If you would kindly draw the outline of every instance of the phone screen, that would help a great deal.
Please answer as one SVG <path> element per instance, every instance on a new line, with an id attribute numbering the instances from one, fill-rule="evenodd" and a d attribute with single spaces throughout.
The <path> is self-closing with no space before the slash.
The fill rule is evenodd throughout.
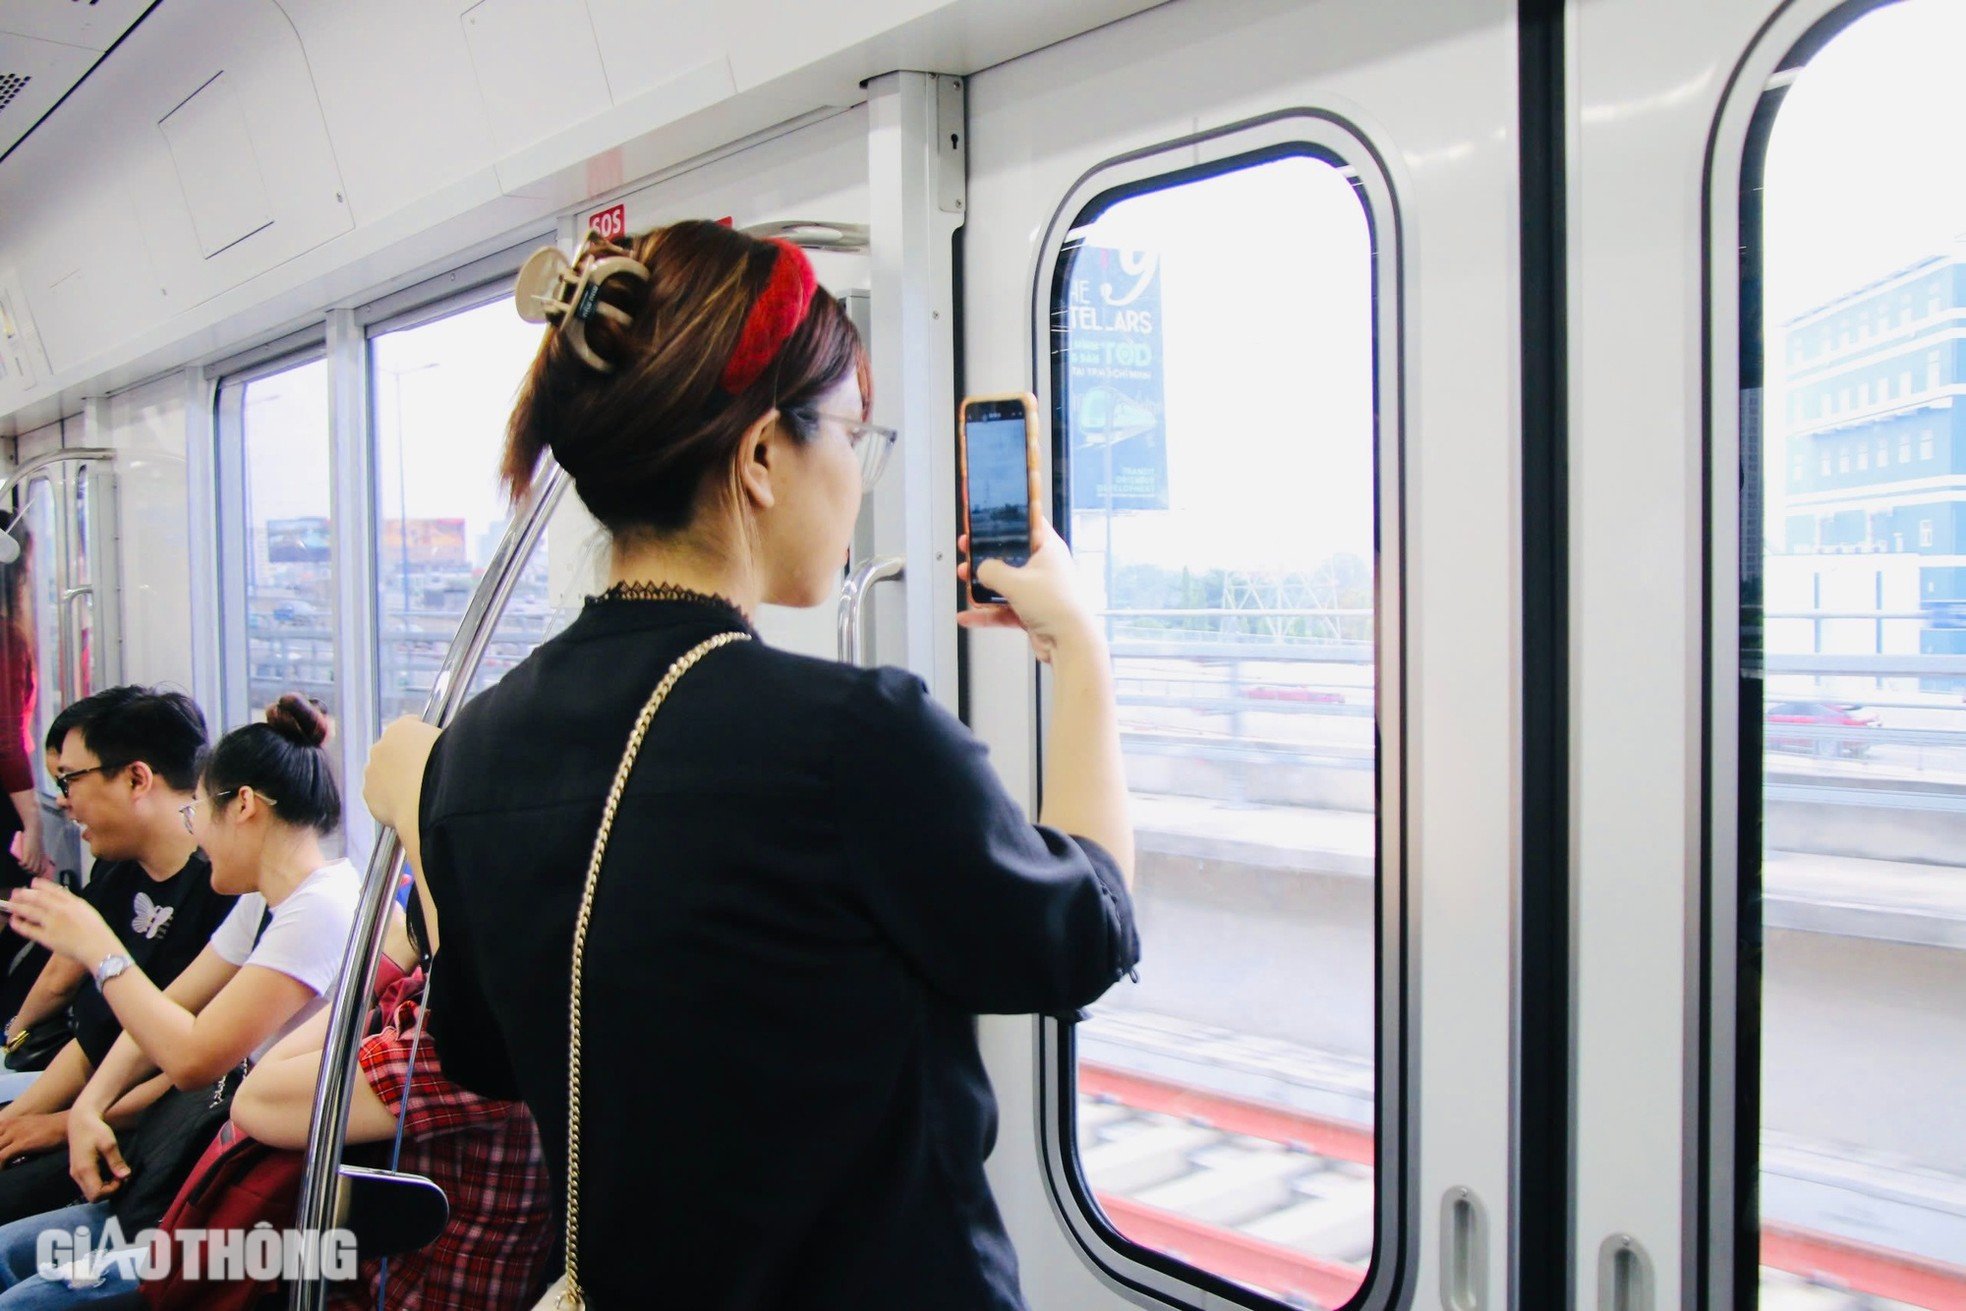
<path id="1" fill-rule="evenodd" d="M 1025 414 L 1021 402 L 1014 400 L 974 403 L 964 412 L 971 567 L 991 557 L 1013 565 L 1024 565 L 1030 554 L 1031 522 Z M 997 592 L 972 580 L 972 598 L 992 603 L 1002 599 Z"/>

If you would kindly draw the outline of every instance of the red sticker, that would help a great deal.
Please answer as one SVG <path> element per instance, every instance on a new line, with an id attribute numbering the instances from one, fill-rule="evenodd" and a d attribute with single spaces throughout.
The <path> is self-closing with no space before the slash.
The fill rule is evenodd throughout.
<path id="1" fill-rule="evenodd" d="M 587 222 L 589 228 L 599 233 L 606 240 L 617 240 L 626 235 L 626 211 L 624 202 L 590 215 Z"/>

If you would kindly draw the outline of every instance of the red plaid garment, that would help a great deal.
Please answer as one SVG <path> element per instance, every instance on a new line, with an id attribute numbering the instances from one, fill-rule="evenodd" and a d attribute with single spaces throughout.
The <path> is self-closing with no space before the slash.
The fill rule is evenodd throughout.
<path id="1" fill-rule="evenodd" d="M 438 1239 L 422 1250 L 389 1258 L 387 1307 L 392 1311 L 496 1311 L 529 1307 L 547 1281 L 546 1258 L 553 1245 L 549 1186 L 534 1123 L 522 1103 L 481 1097 L 458 1086 L 444 1076 L 433 1037 L 425 1032 L 419 1046 L 399 1169 L 428 1176 L 444 1190 L 451 1207 L 449 1223 Z M 371 1086 L 391 1111 L 400 1114 L 419 1014 L 416 998 L 423 982 L 419 973 L 387 991 L 381 1001 L 385 1028 L 362 1043 L 358 1060 Z M 354 1283 L 340 1286 L 329 1300 L 330 1311 L 374 1311 L 381 1263 L 365 1260 Z"/>

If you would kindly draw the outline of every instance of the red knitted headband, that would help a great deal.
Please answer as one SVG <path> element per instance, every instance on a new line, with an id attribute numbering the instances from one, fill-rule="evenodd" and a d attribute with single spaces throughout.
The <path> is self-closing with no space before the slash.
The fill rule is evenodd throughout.
<path id="1" fill-rule="evenodd" d="M 779 249 L 767 284 L 747 314 L 738 343 L 719 381 L 724 392 L 735 397 L 754 383 L 805 317 L 817 286 L 815 274 L 804 252 L 789 242 L 774 238 L 770 243 Z"/>

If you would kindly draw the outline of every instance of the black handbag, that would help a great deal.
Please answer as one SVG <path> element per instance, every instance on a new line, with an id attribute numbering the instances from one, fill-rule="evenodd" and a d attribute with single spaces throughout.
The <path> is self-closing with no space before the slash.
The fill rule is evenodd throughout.
<path id="1" fill-rule="evenodd" d="M 16 1034 L 6 1047 L 4 1065 L 9 1072 L 37 1072 L 45 1069 L 59 1052 L 74 1036 L 69 1012 L 65 1009 Z"/>
<path id="2" fill-rule="evenodd" d="M 158 1226 L 184 1182 L 229 1117 L 231 1100 L 245 1069 L 243 1064 L 212 1085 L 188 1090 L 170 1088 L 140 1116 L 121 1153 L 131 1172 L 119 1190 L 109 1196 L 112 1212 L 127 1234 Z"/>

